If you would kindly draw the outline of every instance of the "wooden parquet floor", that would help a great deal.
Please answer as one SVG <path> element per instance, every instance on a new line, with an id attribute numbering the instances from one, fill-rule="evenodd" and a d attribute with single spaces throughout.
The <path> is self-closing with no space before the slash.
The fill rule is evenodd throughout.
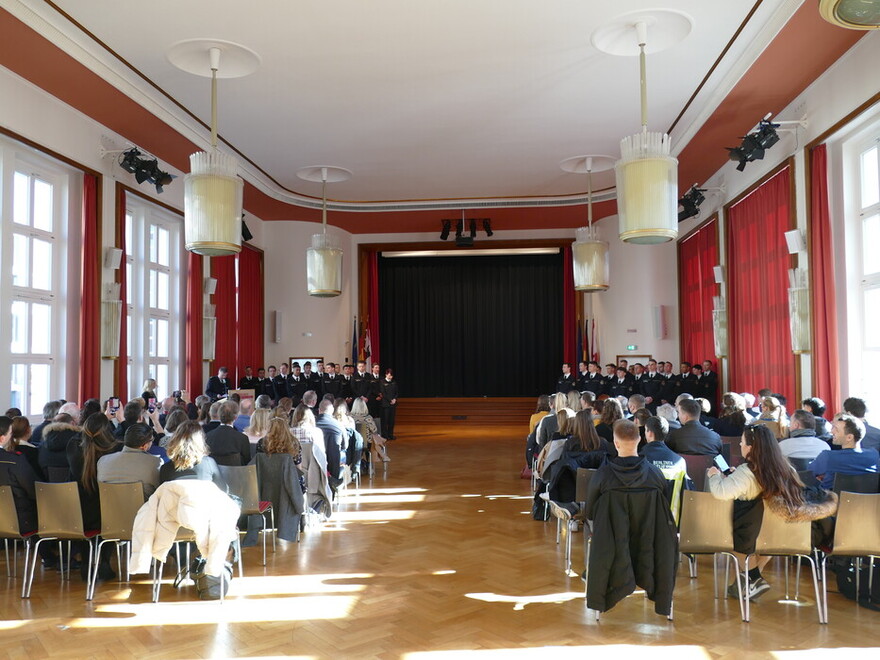
<path id="1" fill-rule="evenodd" d="M 819 626 L 807 573 L 802 578 L 800 603 L 781 602 L 781 571 L 772 564 L 768 577 L 774 588 L 752 607 L 752 624 L 741 623 L 735 601 L 713 599 L 710 563 L 701 559 L 699 580 L 680 575 L 676 591 L 675 622 L 659 617 L 641 595 L 634 594 L 596 623 L 586 615 L 581 579 L 564 575 L 562 546 L 555 545 L 555 524 L 531 520 L 529 482 L 519 479 L 523 443 L 521 426 L 505 427 L 457 427 L 417 433 L 402 427 L 390 450 L 393 461 L 357 494 L 350 490 L 333 522 L 319 531 L 307 531 L 299 545 L 280 542 L 265 568 L 259 565 L 259 548 L 245 550 L 245 578 L 235 578 L 227 603 L 194 601 L 194 588 L 163 586 L 161 603 L 151 604 L 149 583 L 140 576 L 130 584 L 101 582 L 92 604 L 84 601 L 84 585 L 78 577 L 62 585 L 57 572 L 38 572 L 31 600 L 20 599 L 20 580 L 0 578 L 0 655 L 12 658 L 176 658 L 227 657 L 378 658 L 416 660 L 474 658 L 628 658 L 643 654 L 639 646 L 650 646 L 651 657 L 780 657 L 827 654 L 846 648 L 846 657 L 876 657 L 880 638 L 880 616 L 832 593 L 829 626 Z M 582 537 L 576 534 L 573 553 L 576 571 L 582 570 Z"/>

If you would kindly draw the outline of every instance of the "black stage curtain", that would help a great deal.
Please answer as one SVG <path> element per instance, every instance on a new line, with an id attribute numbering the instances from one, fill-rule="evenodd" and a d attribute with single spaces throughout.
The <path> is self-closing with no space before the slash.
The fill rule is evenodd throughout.
<path id="1" fill-rule="evenodd" d="M 379 258 L 380 351 L 383 368 L 393 367 L 403 397 L 533 396 L 554 391 L 556 374 L 563 359 L 563 313 L 562 306 L 563 266 L 561 254 L 541 255 Z"/>

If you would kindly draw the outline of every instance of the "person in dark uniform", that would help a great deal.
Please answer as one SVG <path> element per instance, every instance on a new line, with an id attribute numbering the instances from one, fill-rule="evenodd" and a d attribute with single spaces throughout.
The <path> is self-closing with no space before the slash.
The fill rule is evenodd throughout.
<path id="1" fill-rule="evenodd" d="M 239 380 L 239 389 L 253 389 L 257 395 L 260 393 L 258 390 L 260 384 L 258 378 L 253 375 L 253 370 L 251 366 L 245 366 L 245 375 Z"/>
<path id="2" fill-rule="evenodd" d="M 228 369 L 225 367 L 220 367 L 216 376 L 210 377 L 206 385 L 205 394 L 210 397 L 213 402 L 226 396 L 230 386 L 228 375 Z"/>
<path id="3" fill-rule="evenodd" d="M 631 382 L 634 393 L 641 393 L 644 384 L 645 374 L 644 366 L 642 363 L 638 362 L 633 365 L 633 378 Z"/>
<path id="4" fill-rule="evenodd" d="M 385 376 L 381 383 L 380 389 L 381 393 L 381 424 L 383 436 L 388 440 L 395 440 L 394 429 L 396 414 L 396 410 L 399 394 L 398 384 L 394 377 L 392 368 L 385 369 Z"/>
<path id="5" fill-rule="evenodd" d="M 713 412 L 718 409 L 718 375 L 713 369 L 713 363 L 709 359 L 702 362 L 703 372 L 704 386 L 706 397 L 712 405 Z"/>
<path id="6" fill-rule="evenodd" d="M 618 366 L 616 369 L 616 373 L 615 377 L 611 383 L 608 393 L 611 397 L 623 396 L 628 399 L 633 393 L 633 388 L 631 382 L 626 378 L 627 370 L 625 366 Z"/>
<path id="7" fill-rule="evenodd" d="M 695 398 L 706 398 L 706 381 L 703 379 L 702 368 L 701 364 L 693 364 L 691 371 L 693 378 L 693 389 L 690 393 Z"/>
<path id="8" fill-rule="evenodd" d="M 340 391 L 340 397 L 345 400 L 350 409 L 354 395 L 353 394 L 353 379 L 352 375 L 353 369 L 352 365 L 347 364 L 342 367 L 342 373 Z"/>
<path id="9" fill-rule="evenodd" d="M 336 375 L 335 364 L 331 362 L 326 364 L 327 373 L 324 374 L 322 382 L 322 388 L 324 395 L 331 394 L 334 398 L 338 398 L 341 396 L 342 384 L 342 378 Z"/>
<path id="10" fill-rule="evenodd" d="M 605 372 L 603 376 L 603 394 L 610 397 L 610 392 L 611 386 L 616 377 L 616 365 L 612 363 L 607 363 L 605 366 Z"/>
<path id="11" fill-rule="evenodd" d="M 321 379 L 321 375 L 312 370 L 312 364 L 310 360 L 303 363 L 303 376 L 308 384 L 307 391 L 312 390 L 317 394 L 319 399 L 323 395 L 321 387 L 322 384 Z"/>
<path id="12" fill-rule="evenodd" d="M 262 393 L 269 397 L 273 401 L 277 401 L 278 399 L 275 388 L 276 368 L 273 364 L 268 367 L 268 377 L 262 381 Z"/>
<path id="13" fill-rule="evenodd" d="M 352 394 L 353 398 L 359 398 L 363 400 L 366 405 L 369 401 L 370 387 L 369 375 L 366 371 L 366 366 L 364 361 L 357 361 L 357 371 L 352 375 Z"/>
<path id="14" fill-rule="evenodd" d="M 662 378 L 658 371 L 658 365 L 656 361 L 652 359 L 648 361 L 647 371 L 644 376 L 644 380 L 640 392 L 646 399 L 646 406 L 653 416 L 656 412 L 656 407 L 660 403 L 662 384 Z"/>
<path id="15" fill-rule="evenodd" d="M 274 399 L 276 402 L 285 397 L 290 397 L 288 378 L 289 374 L 289 365 L 285 362 L 280 363 L 280 373 L 273 378 L 273 383 L 275 390 L 276 398 Z"/>
<path id="16" fill-rule="evenodd" d="M 305 392 L 310 389 L 309 384 L 301 372 L 300 363 L 294 363 L 292 370 L 293 372 L 288 381 L 288 386 L 294 407 L 299 405 Z"/>
<path id="17" fill-rule="evenodd" d="M 369 391 L 367 404 L 370 415 L 374 418 L 379 418 L 381 423 L 381 384 L 382 380 L 381 373 L 381 368 L 378 363 L 374 363 L 371 367 L 371 372 L 367 378 L 369 385 Z M 380 429 L 381 434 L 384 429 Z"/>
<path id="18" fill-rule="evenodd" d="M 576 389 L 576 382 L 574 376 L 571 374 L 570 363 L 562 363 L 562 374 L 556 384 L 556 392 L 565 394 Z"/>
<path id="19" fill-rule="evenodd" d="M 596 399 L 603 393 L 604 385 L 604 378 L 602 377 L 599 363 L 595 361 L 590 361 L 587 366 L 588 372 L 581 385 L 580 392 L 588 391 L 593 393 Z"/>
<path id="20" fill-rule="evenodd" d="M 693 395 L 693 390 L 696 384 L 695 382 L 695 378 L 692 373 L 692 366 L 690 362 L 684 361 L 680 363 L 680 372 L 677 379 L 676 397 L 683 393 L 687 393 Z"/>
<path id="21" fill-rule="evenodd" d="M 578 367 L 576 375 L 576 388 L 579 392 L 584 390 L 583 383 L 585 382 L 588 375 L 589 374 L 586 361 L 578 361 Z"/>

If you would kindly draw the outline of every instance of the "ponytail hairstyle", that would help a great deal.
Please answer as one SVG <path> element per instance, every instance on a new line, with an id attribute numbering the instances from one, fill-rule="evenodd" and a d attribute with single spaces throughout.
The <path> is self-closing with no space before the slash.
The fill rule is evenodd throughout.
<path id="1" fill-rule="evenodd" d="M 107 417 L 102 414 L 92 414 L 85 421 L 82 428 L 80 445 L 83 455 L 83 467 L 81 479 L 81 484 L 85 491 L 92 493 L 97 492 L 97 462 L 104 455 L 112 452 L 118 443 L 111 433 L 110 429 L 111 425 Z"/>

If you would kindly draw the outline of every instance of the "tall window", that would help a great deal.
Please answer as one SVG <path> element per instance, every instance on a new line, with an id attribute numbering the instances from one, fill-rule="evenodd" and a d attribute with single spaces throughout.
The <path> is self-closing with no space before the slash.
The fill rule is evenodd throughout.
<path id="1" fill-rule="evenodd" d="M 862 149 L 858 159 L 859 181 L 858 201 L 861 236 L 860 282 L 861 332 L 861 385 L 860 390 L 872 405 L 875 419 L 880 408 L 880 386 L 877 382 L 877 375 L 880 369 L 880 258 L 877 253 L 877 247 L 880 243 L 880 139 L 875 138 L 870 146 Z"/>
<path id="2" fill-rule="evenodd" d="M 68 286 L 67 225 L 71 172 L 48 158 L 42 158 L 31 150 L 8 142 L 0 142 L 0 208 L 2 212 L 2 246 L 0 286 L 0 346 L 9 350 L 0 350 L 0 369 L 10 377 L 9 405 L 21 409 L 25 415 L 40 415 L 46 401 L 65 396 L 67 321 L 66 299 Z"/>
<path id="3" fill-rule="evenodd" d="M 180 217 L 143 200 L 127 195 L 126 236 L 126 271 L 128 314 L 128 382 L 131 396 L 139 396 L 145 378 L 156 379 L 158 397 L 167 397 L 175 390 L 183 388 L 183 267 L 182 221 Z"/>

